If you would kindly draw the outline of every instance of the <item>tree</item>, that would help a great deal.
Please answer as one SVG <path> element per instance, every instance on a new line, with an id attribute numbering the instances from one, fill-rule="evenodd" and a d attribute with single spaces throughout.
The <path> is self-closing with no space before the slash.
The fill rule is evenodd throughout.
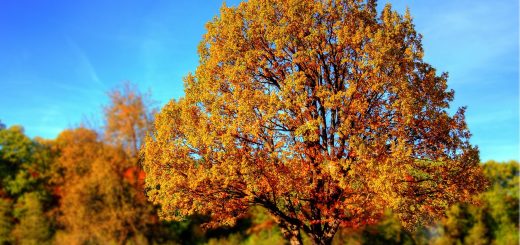
<path id="1" fill-rule="evenodd" d="M 24 129 L 20 126 L 12 126 L 7 129 L 0 130 L 0 187 L 11 194 L 18 194 L 20 188 L 27 186 L 14 180 L 18 174 L 27 174 L 26 172 L 21 170 L 30 168 L 33 162 L 34 144 L 29 137 L 24 134 Z M 25 182 L 30 181 L 26 178 L 22 178 L 20 182 Z"/>
<path id="2" fill-rule="evenodd" d="M 128 156 L 128 163 L 123 170 L 122 178 L 132 187 L 126 190 L 134 195 L 133 199 L 127 201 L 127 205 L 132 207 L 142 221 L 140 222 L 147 225 L 140 228 L 140 231 L 144 233 L 148 239 L 150 243 L 165 241 L 174 237 L 164 235 L 165 234 L 171 232 L 166 224 L 158 221 L 156 208 L 147 201 L 144 191 L 144 172 L 141 165 L 139 151 L 144 141 L 145 136 L 151 131 L 156 110 L 153 105 L 154 103 L 151 97 L 151 93 L 141 93 L 138 89 L 136 85 L 129 82 L 125 82 L 108 93 L 110 101 L 108 105 L 104 107 L 105 122 L 104 139 L 105 143 L 114 147 L 122 148 Z"/>
<path id="3" fill-rule="evenodd" d="M 51 227 L 51 224 L 45 214 L 43 204 L 40 200 L 44 199 L 36 192 L 27 192 L 18 201 L 17 206 L 15 209 L 15 213 L 19 222 L 13 230 L 12 235 L 17 244 L 51 244 L 51 238 L 53 234 Z"/>
<path id="4" fill-rule="evenodd" d="M 0 227 L 0 243 L 33 244 L 42 244 L 49 243 L 54 232 L 52 228 L 53 220 L 48 214 L 50 207 L 49 192 L 48 183 L 50 158 L 48 146 L 44 140 L 40 139 L 32 140 L 25 135 L 21 126 L 12 126 L 6 129 L 0 129 Z"/>
<path id="5" fill-rule="evenodd" d="M 138 242 L 142 237 L 143 228 L 150 222 L 149 217 L 142 214 L 142 208 L 134 203 L 136 195 L 135 190 L 123 177 L 124 170 L 128 168 L 132 163 L 122 149 L 107 145 L 100 141 L 96 132 L 83 128 L 68 130 L 61 133 L 56 140 L 56 152 L 58 156 L 56 160 L 57 170 L 60 174 L 56 176 L 54 181 L 60 187 L 61 193 L 59 222 L 64 229 L 57 235 L 56 242 L 60 244 L 78 244 L 91 243 L 98 244 L 115 243 L 120 244 L 131 241 Z"/>
<path id="6" fill-rule="evenodd" d="M 246 214 L 249 207 L 256 205 L 266 208 L 278 224 L 285 238 L 293 244 L 301 243 L 300 231 L 305 232 L 316 244 L 329 244 L 340 226 L 355 227 L 378 221 L 383 215 L 386 208 L 391 208 L 404 226 L 410 228 L 438 217 L 452 203 L 470 199 L 471 195 L 482 190 L 485 184 L 479 165 L 478 149 L 469 143 L 470 133 L 465 122 L 463 107 L 452 115 L 447 111 L 455 93 L 447 88 L 447 73 L 437 74 L 435 69 L 422 60 L 423 53 L 420 35 L 416 33 L 409 12 L 402 16 L 388 6 L 378 15 L 375 1 L 341 0 L 324 1 L 310 0 L 252 0 L 231 8 L 222 7 L 220 15 L 206 25 L 207 31 L 199 47 L 200 63 L 196 71 L 185 78 L 185 98 L 170 101 L 155 118 L 155 134 L 147 138 L 144 149 L 146 180 L 149 199 L 162 207 L 161 217 L 176 220 L 195 213 L 210 214 L 212 219 L 207 225 L 232 224 L 237 218 Z"/>
<path id="7" fill-rule="evenodd" d="M 483 164 L 485 174 L 493 186 L 479 196 L 480 205 L 453 205 L 447 213 L 447 217 L 440 222 L 440 236 L 432 240 L 433 244 L 517 244 L 519 239 L 519 166 L 518 162 L 514 161 L 499 163 L 492 161 Z"/>
<path id="8" fill-rule="evenodd" d="M 122 86 L 115 88 L 108 93 L 110 101 L 108 105 L 104 107 L 105 121 L 106 122 L 104 136 L 106 142 L 120 148 L 124 149 L 132 163 L 125 170 L 124 177 L 136 188 L 141 204 L 145 204 L 146 200 L 143 190 L 144 182 L 144 174 L 139 163 L 139 149 L 140 149 L 145 137 L 151 130 L 156 109 L 152 107 L 151 93 L 141 93 L 135 85 L 126 81 Z"/>
<path id="9" fill-rule="evenodd" d="M 0 244 L 9 244 L 9 243 L 12 239 L 11 235 L 10 235 L 12 231 L 12 227 L 14 223 L 14 217 L 12 217 L 12 201 L 8 199 L 4 198 L 0 198 Z"/>
<path id="10" fill-rule="evenodd" d="M 137 90 L 136 86 L 126 81 L 120 88 L 116 88 L 108 93 L 110 104 L 104 108 L 106 125 L 105 128 L 105 136 L 107 141 L 123 147 L 129 156 L 137 159 L 139 149 L 144 140 L 144 138 L 151 127 L 155 111 L 151 107 L 150 95 L 141 93 Z"/>

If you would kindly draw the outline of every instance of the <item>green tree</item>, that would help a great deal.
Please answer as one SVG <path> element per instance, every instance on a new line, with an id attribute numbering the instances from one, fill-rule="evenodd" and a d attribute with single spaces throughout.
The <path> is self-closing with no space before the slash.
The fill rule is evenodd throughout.
<path id="1" fill-rule="evenodd" d="M 440 229 L 441 233 L 439 237 L 434 239 L 434 244 L 517 244 L 519 239 L 519 190 L 519 164 L 515 161 L 500 163 L 490 161 L 483 164 L 485 174 L 489 180 L 491 185 L 489 189 L 478 197 L 479 205 L 466 205 L 458 204 L 453 206 L 449 211 L 446 218 L 440 223 Z"/>
<path id="2" fill-rule="evenodd" d="M 49 220 L 46 216 L 42 201 L 41 203 L 42 198 L 38 192 L 27 192 L 18 201 L 14 209 L 15 216 L 19 221 L 11 233 L 17 244 L 50 244 L 53 233 L 52 234 L 51 224 Z"/>
<path id="3" fill-rule="evenodd" d="M 50 169 L 50 162 L 49 149 L 43 140 L 38 139 L 33 141 L 24 134 L 22 126 L 13 126 L 9 128 L 0 130 L 0 182 L 1 216 L 2 224 L 1 239 L 5 242 L 11 242 L 19 244 L 40 244 L 50 242 L 53 232 L 52 225 L 54 221 L 48 214 L 51 208 L 50 191 L 47 183 Z"/>
<path id="4" fill-rule="evenodd" d="M 7 129 L 0 130 L 0 185 L 5 191 L 12 195 L 21 193 L 31 179 L 26 171 L 19 171 L 21 170 L 30 168 L 33 162 L 34 145 L 31 139 L 25 135 L 21 126 L 12 126 Z M 17 178 L 18 174 L 23 176 Z"/>
<path id="5" fill-rule="evenodd" d="M 12 215 L 12 202 L 10 199 L 4 198 L 0 198 L 0 244 L 9 244 L 12 240 L 11 234 L 14 223 L 14 218 Z"/>

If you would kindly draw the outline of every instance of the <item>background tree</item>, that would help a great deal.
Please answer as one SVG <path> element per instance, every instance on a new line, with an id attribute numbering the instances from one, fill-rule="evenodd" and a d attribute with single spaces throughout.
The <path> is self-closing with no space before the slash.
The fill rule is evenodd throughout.
<path id="1" fill-rule="evenodd" d="M 423 53 L 420 35 L 416 33 L 409 12 L 402 16 L 392 10 L 388 4 L 378 16 L 375 1 L 339 0 L 328 1 L 302 0 L 279 1 L 251 0 L 233 8 L 223 7 L 219 16 L 206 25 L 207 31 L 199 47 L 200 64 L 195 73 L 185 77 L 185 98 L 166 105 L 156 119 L 154 135 L 148 138 L 144 149 L 147 187 L 150 200 L 162 207 L 162 218 L 177 219 L 196 213 L 210 214 L 212 219 L 209 225 L 230 224 L 247 213 L 248 207 L 257 204 L 267 209 L 291 243 L 301 243 L 300 229 L 316 243 L 330 243 L 339 226 L 354 227 L 378 221 L 383 215 L 386 208 L 391 208 L 405 228 L 429 221 L 442 214 L 451 203 L 470 199 L 472 194 L 482 190 L 484 183 L 479 164 L 478 150 L 469 143 L 470 134 L 464 119 L 464 108 L 460 108 L 453 116 L 448 113 L 449 102 L 453 100 L 454 92 L 447 89 L 447 74 L 437 74 L 435 69 L 422 60 Z"/>
<path id="2" fill-rule="evenodd" d="M 51 244 L 51 240 L 53 233 L 51 226 L 52 225 L 48 217 L 46 216 L 44 208 L 44 197 L 40 196 L 42 193 L 34 192 L 28 192 L 19 199 L 14 210 L 14 215 L 19 221 L 12 231 L 12 235 L 17 244 Z"/>
<path id="3" fill-rule="evenodd" d="M 56 141 L 56 149 L 59 155 L 56 163 L 60 165 L 61 180 L 56 180 L 62 190 L 60 213 L 60 221 L 65 231 L 59 234 L 56 241 L 65 244 L 78 244 L 91 243 L 98 244 L 115 243 L 120 244 L 130 241 L 138 241 L 143 238 L 142 229 L 147 223 L 146 217 L 140 211 L 139 207 L 134 206 L 135 193 L 132 188 L 123 177 L 124 169 L 132 163 L 122 149 L 103 144 L 94 131 L 82 128 L 62 132 Z"/>
<path id="4" fill-rule="evenodd" d="M 157 110 L 152 107 L 152 101 L 150 97 L 150 93 L 142 94 L 135 85 L 129 82 L 124 82 L 121 87 L 117 87 L 108 93 L 110 101 L 108 105 L 104 107 L 104 114 L 106 123 L 104 133 L 105 142 L 124 149 L 132 163 L 124 171 L 124 177 L 135 187 L 135 191 L 138 199 L 136 205 L 147 206 L 144 194 L 144 173 L 139 162 L 139 151 L 146 135 L 150 132 L 153 122 L 153 118 Z"/>
<path id="5" fill-rule="evenodd" d="M 166 230 L 162 223 L 158 221 L 155 207 L 147 202 L 144 191 L 144 172 L 140 163 L 139 151 L 146 135 L 151 131 L 154 117 L 156 110 L 153 106 L 153 102 L 151 98 L 151 93 L 142 93 L 138 90 L 137 86 L 129 82 L 125 82 L 120 86 L 115 88 L 108 93 L 110 101 L 108 105 L 104 107 L 105 125 L 104 135 L 105 143 L 124 149 L 129 157 L 130 164 L 125 167 L 122 176 L 127 183 L 131 185 L 134 198 L 130 200 L 132 205 L 139 214 L 140 219 L 145 220 L 147 225 L 140 230 L 148 237 L 150 241 L 162 238 L 155 237 L 156 234 L 165 234 Z"/>
<path id="6" fill-rule="evenodd" d="M 110 103 L 104 108 L 105 118 L 105 136 L 107 141 L 119 145 L 125 149 L 126 153 L 133 158 L 137 159 L 139 149 L 144 140 L 145 135 L 151 128 L 153 117 L 155 111 L 152 107 L 152 102 L 150 98 L 150 94 L 142 94 L 133 83 L 125 82 L 122 86 L 114 89 L 108 93 Z"/>
<path id="7" fill-rule="evenodd" d="M 51 199 L 50 186 L 48 182 L 50 175 L 50 166 L 51 160 L 48 145 L 44 140 L 38 139 L 32 140 L 24 134 L 22 126 L 10 126 L 12 127 L 0 129 L 0 220 L 1 224 L 0 233 L 0 242 L 5 243 L 28 244 L 43 244 L 50 243 L 54 231 L 52 227 L 54 220 L 51 214 L 53 200 Z"/>
<path id="8" fill-rule="evenodd" d="M 9 129 L 0 130 L 0 146 L 1 144 L 0 153 L 0 172 L 1 184 L 4 190 L 9 192 L 11 194 L 18 194 L 25 185 L 25 183 L 19 183 L 30 181 L 30 178 L 27 178 L 28 173 L 20 170 L 29 168 L 33 162 L 32 156 L 34 152 L 34 145 L 31 139 L 25 135 L 21 126 L 11 126 Z M 25 176 L 18 177 L 19 182 L 16 181 L 17 176 L 23 175 Z"/>
<path id="9" fill-rule="evenodd" d="M 106 123 L 102 136 L 98 135 L 94 130 L 83 128 L 63 132 L 56 141 L 56 155 L 60 155 L 56 165 L 62 169 L 55 171 L 63 173 L 57 176 L 56 181 L 62 190 L 61 213 L 61 220 L 66 232 L 59 234 L 57 241 L 62 243 L 79 242 L 88 242 L 101 243 L 114 242 L 118 243 L 135 242 L 140 244 L 162 239 L 154 236 L 155 232 L 163 234 L 161 223 L 157 222 L 154 206 L 146 201 L 144 193 L 144 173 L 139 164 L 139 157 L 138 153 L 142 140 L 149 129 L 154 112 L 150 105 L 149 95 L 140 93 L 135 86 L 129 83 L 125 83 L 109 93 L 110 103 L 103 109 Z"/>
<path id="10" fill-rule="evenodd" d="M 4 198 L 0 198 L 0 244 L 8 244 L 12 239 L 11 233 L 13 224 L 14 224 L 14 219 L 12 216 L 12 201 L 8 199 Z"/>
<path id="11" fill-rule="evenodd" d="M 486 175 L 492 185 L 488 191 L 479 196 L 479 205 L 465 205 L 459 204 L 452 206 L 447 214 L 447 217 L 440 222 L 440 236 L 435 238 L 432 243 L 437 244 L 517 244 L 519 239 L 519 192 L 520 181 L 519 176 L 519 164 L 515 161 L 500 163 L 490 161 L 483 164 Z"/>

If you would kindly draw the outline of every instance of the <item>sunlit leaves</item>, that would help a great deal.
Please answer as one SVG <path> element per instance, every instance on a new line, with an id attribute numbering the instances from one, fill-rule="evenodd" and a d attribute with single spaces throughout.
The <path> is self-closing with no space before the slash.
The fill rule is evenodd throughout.
<path id="1" fill-rule="evenodd" d="M 469 198 L 485 186 L 478 162 L 478 150 L 469 144 L 470 135 L 464 120 L 464 109 L 451 116 L 447 111 L 454 92 L 447 89 L 447 74 L 437 75 L 436 70 L 422 60 L 421 36 L 416 33 L 409 12 L 404 17 L 387 6 L 378 16 L 374 1 L 256 1 L 244 2 L 234 8 L 223 7 L 220 15 L 206 25 L 207 31 L 199 47 L 200 64 L 196 71 L 185 78 L 185 99 L 169 102 L 157 116 L 154 134 L 147 138 L 144 150 L 148 194 L 154 203 L 161 205 L 164 218 L 177 219 L 196 213 L 212 214 L 210 225 L 229 224 L 246 212 L 248 206 L 259 205 L 267 209 L 279 222 L 282 229 L 303 230 L 316 241 L 330 241 L 339 225 L 353 227 L 377 221 L 388 207 L 392 208 L 406 228 L 428 221 L 441 214 L 451 204 Z"/>

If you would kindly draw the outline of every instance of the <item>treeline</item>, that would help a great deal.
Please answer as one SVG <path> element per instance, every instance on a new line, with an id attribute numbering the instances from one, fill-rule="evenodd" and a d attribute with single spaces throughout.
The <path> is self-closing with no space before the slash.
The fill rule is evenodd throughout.
<path id="1" fill-rule="evenodd" d="M 251 208 L 249 217 L 240 220 L 234 226 L 208 230 L 200 227 L 208 219 L 202 215 L 191 217 L 181 222 L 163 220 L 158 208 L 147 200 L 139 149 L 151 127 L 155 111 L 150 100 L 150 95 L 141 93 L 130 83 L 109 92 L 110 104 L 103 108 L 104 125 L 98 128 L 81 126 L 63 131 L 55 140 L 28 137 L 21 126 L 6 126 L 0 123 L 0 244 L 225 244 L 280 244 L 284 241 L 274 221 L 260 208 Z M 491 161 L 483 164 L 489 183 L 489 190 L 477 197 L 480 205 L 457 205 L 450 207 L 446 217 L 428 227 L 418 228 L 414 231 L 405 230 L 390 213 L 377 225 L 341 230 L 335 237 L 334 244 L 517 244 L 519 237 L 519 164 L 515 161 L 500 163 Z M 304 242 L 311 243 L 304 236 Z"/>

